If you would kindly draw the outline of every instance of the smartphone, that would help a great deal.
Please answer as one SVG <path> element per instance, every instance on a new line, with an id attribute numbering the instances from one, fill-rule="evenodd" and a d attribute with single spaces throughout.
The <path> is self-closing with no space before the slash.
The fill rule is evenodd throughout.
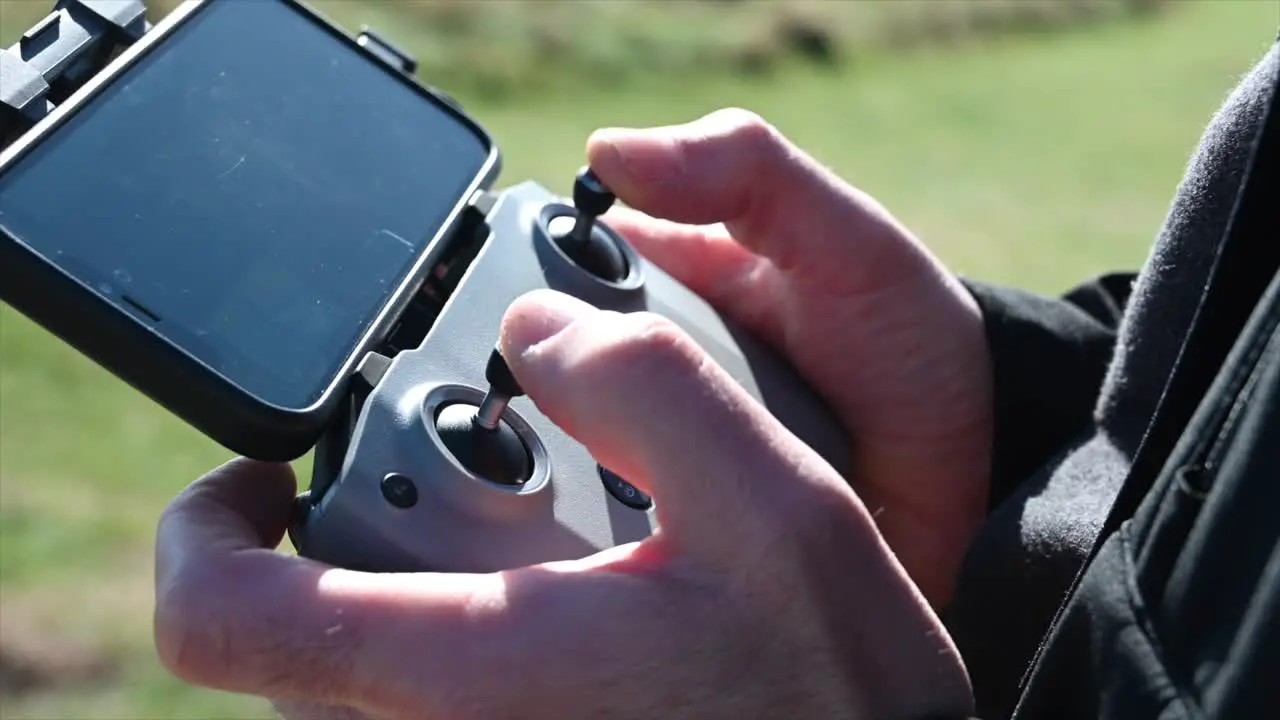
<path id="1" fill-rule="evenodd" d="M 451 102 L 385 63 L 319 14 L 295 0 L 194 0 L 186 2 L 0 155 L 0 298 L 228 449 L 263 461 L 290 461 L 310 451 L 341 400 L 360 360 L 383 339 L 430 271 L 468 202 L 498 174 L 499 153 L 486 132 Z"/>

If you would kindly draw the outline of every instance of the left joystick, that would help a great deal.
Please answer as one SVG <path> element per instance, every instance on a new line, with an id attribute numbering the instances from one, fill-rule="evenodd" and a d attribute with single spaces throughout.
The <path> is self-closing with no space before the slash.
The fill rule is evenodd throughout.
<path id="1" fill-rule="evenodd" d="M 493 431 L 498 427 L 503 413 L 512 399 L 524 395 L 523 391 L 497 347 L 490 354 L 486 367 L 486 380 L 490 386 L 475 416 L 475 422 L 482 430 Z"/>
<path id="2" fill-rule="evenodd" d="M 486 379 L 490 386 L 488 391 L 478 407 L 461 403 L 447 405 L 441 409 L 435 420 L 437 433 L 441 441 L 459 463 L 476 476 L 499 485 L 520 486 L 531 477 L 532 461 L 525 443 L 511 426 L 502 419 L 510 400 L 525 394 L 499 351 L 496 347 L 491 353 L 486 366 Z"/>

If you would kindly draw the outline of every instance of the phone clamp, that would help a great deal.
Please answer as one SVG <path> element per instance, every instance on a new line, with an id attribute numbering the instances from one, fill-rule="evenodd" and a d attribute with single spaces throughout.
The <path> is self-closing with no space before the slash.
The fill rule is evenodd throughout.
<path id="1" fill-rule="evenodd" d="M 150 28 L 144 0 L 58 0 L 50 14 L 26 31 L 14 45 L 0 50 L 0 147 L 7 146 L 98 73 L 122 51 L 142 37 Z"/>
<path id="2" fill-rule="evenodd" d="M 52 111 L 152 28 L 147 16 L 146 0 L 56 0 L 53 11 L 25 32 L 14 46 L 0 49 L 0 150 L 8 146 Z M 419 65 L 415 57 L 398 48 L 371 28 L 364 26 L 356 39 L 357 44 L 366 52 L 400 73 L 413 77 Z M 435 88 L 428 89 L 458 108 L 457 101 Z"/>

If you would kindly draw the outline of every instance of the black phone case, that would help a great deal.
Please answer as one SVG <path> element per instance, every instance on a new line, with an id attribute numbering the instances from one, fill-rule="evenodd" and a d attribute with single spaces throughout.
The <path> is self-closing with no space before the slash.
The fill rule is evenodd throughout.
<path id="1" fill-rule="evenodd" d="M 451 99 L 389 64 L 387 56 L 363 46 L 341 29 L 297 0 L 278 0 L 321 27 L 351 51 L 365 55 L 429 101 L 471 128 L 492 151 L 485 171 L 475 182 L 402 282 L 391 294 L 355 352 L 345 360 L 317 403 L 303 410 L 285 409 L 263 402 L 168 341 L 165 337 L 98 295 L 90 287 L 35 253 L 0 225 L 0 299 L 179 418 L 232 452 L 262 461 L 285 462 L 299 458 L 313 448 L 348 392 L 349 380 L 361 361 L 391 331 L 454 233 L 470 198 L 488 188 L 501 169 L 500 154 L 490 136 Z M 208 0 L 179 17 L 157 26 L 140 41 L 135 52 L 127 52 L 109 68 L 110 78 L 73 95 L 63 116 L 43 134 L 48 137 L 172 34 L 211 3 L 237 0 Z M 12 162 L 44 138 L 33 140 Z"/>

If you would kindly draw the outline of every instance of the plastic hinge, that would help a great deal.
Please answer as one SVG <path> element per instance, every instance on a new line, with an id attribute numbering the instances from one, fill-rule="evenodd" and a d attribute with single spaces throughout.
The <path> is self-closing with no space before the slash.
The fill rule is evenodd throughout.
<path id="1" fill-rule="evenodd" d="M 375 57 L 393 69 L 407 76 L 414 76 L 418 68 L 418 61 L 411 55 L 392 44 L 368 26 L 364 26 L 356 39 L 358 45 L 368 51 Z M 462 111 L 461 104 L 454 98 L 438 88 L 427 86 L 428 91 L 460 112 Z"/>
<path id="2" fill-rule="evenodd" d="M 416 73 L 418 65 L 417 59 L 396 47 L 367 26 L 362 28 L 356 40 L 358 45 L 366 49 L 382 61 L 396 70 L 410 76 Z"/>

